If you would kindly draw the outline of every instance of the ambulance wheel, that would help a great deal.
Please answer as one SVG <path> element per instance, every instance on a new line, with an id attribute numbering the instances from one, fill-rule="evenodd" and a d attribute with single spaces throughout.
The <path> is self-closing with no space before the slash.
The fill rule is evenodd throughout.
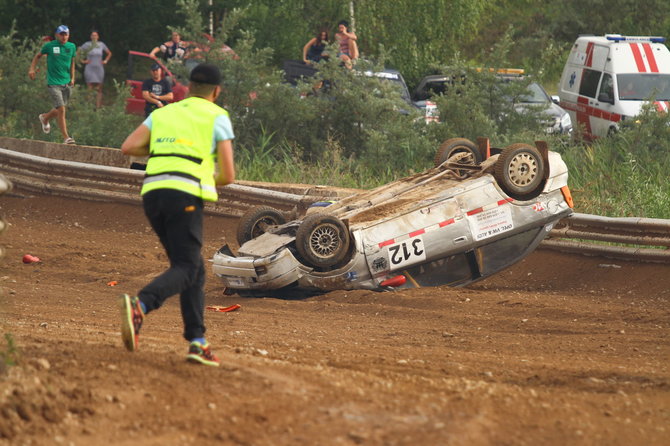
<path id="1" fill-rule="evenodd" d="M 511 197 L 522 200 L 533 198 L 539 194 L 543 180 L 545 167 L 543 159 L 538 149 L 527 144 L 519 143 L 508 146 L 504 149 L 496 162 L 494 172 L 494 176 L 499 186 Z"/>
<path id="2" fill-rule="evenodd" d="M 246 242 L 261 235 L 266 232 L 269 226 L 280 225 L 286 223 L 286 218 L 280 211 L 268 206 L 257 206 L 249 209 L 239 220 L 237 230 L 237 241 L 240 246 Z"/>
<path id="3" fill-rule="evenodd" d="M 299 254 L 310 266 L 321 269 L 334 267 L 345 260 L 349 251 L 350 240 L 348 228 L 340 219 L 334 216 L 320 213 L 307 215 L 298 228 L 296 236 L 296 247 Z"/>
<path id="4" fill-rule="evenodd" d="M 452 138 L 443 142 L 439 147 L 435 155 L 434 162 L 435 167 L 439 166 L 447 160 L 457 154 L 461 155 L 458 159 L 453 161 L 463 164 L 469 164 L 476 165 L 482 162 L 482 157 L 476 145 L 470 140 L 463 138 Z"/>

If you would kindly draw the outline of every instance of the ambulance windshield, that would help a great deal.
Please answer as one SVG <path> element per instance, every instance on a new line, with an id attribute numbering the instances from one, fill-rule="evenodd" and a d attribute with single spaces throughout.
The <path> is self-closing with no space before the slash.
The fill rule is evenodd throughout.
<path id="1" fill-rule="evenodd" d="M 645 100 L 652 99 L 658 101 L 670 101 L 670 74 L 652 73 L 636 73 L 634 74 L 621 74 L 617 75 L 618 91 L 620 100 Z"/>

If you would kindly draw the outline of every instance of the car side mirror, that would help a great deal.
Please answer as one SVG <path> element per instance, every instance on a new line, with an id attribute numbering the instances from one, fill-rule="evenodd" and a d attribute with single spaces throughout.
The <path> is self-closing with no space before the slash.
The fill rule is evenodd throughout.
<path id="1" fill-rule="evenodd" d="M 614 100 L 611 98 L 609 94 L 605 92 L 601 92 L 598 96 L 598 101 L 607 103 L 614 104 Z"/>
<path id="2" fill-rule="evenodd" d="M 552 102 L 558 105 L 560 104 L 560 100 L 559 96 L 555 95 L 552 95 L 551 98 Z"/>

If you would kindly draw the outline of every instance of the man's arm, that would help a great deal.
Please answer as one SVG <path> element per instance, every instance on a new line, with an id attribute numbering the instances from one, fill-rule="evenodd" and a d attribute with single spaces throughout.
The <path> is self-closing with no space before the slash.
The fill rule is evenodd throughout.
<path id="1" fill-rule="evenodd" d="M 75 57 L 72 57 L 71 62 L 70 72 L 71 78 L 69 84 L 69 85 L 73 86 L 75 82 Z"/>
<path id="2" fill-rule="evenodd" d="M 35 80 L 35 71 L 37 63 L 42 56 L 43 54 L 40 52 L 35 55 L 31 63 L 28 73 L 28 75 L 31 80 Z"/>
<path id="3" fill-rule="evenodd" d="M 228 139 L 229 140 L 218 141 L 216 147 L 217 151 L 218 171 L 215 177 L 215 183 L 218 185 L 225 185 L 233 183 L 235 179 L 235 173 L 232 140 Z"/>
<path id="4" fill-rule="evenodd" d="M 169 92 L 161 96 L 156 96 L 162 101 L 169 101 L 173 100 L 174 97 L 173 92 Z"/>
<path id="5" fill-rule="evenodd" d="M 161 108 L 162 104 L 157 96 L 152 94 L 149 90 L 142 90 L 142 96 L 144 100 L 157 106 Z"/>
<path id="6" fill-rule="evenodd" d="M 122 153 L 127 156 L 144 156 L 149 155 L 150 151 L 149 148 L 151 133 L 150 129 L 145 124 L 141 124 L 126 138 L 121 147 Z"/>

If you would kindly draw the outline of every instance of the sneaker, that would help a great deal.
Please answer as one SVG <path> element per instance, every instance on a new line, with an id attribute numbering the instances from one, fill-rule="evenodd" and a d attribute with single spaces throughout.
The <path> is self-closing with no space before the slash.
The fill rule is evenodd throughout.
<path id="1" fill-rule="evenodd" d="M 140 301 L 138 297 L 131 297 L 127 294 L 123 294 L 121 301 L 121 309 L 122 321 L 121 332 L 123 341 L 126 348 L 131 352 L 138 349 L 139 332 L 144 318 L 144 314 L 140 305 Z"/>
<path id="2" fill-rule="evenodd" d="M 47 120 L 45 123 L 43 116 L 44 118 L 44 114 L 39 114 L 38 117 L 42 127 L 43 132 L 47 134 L 50 133 L 51 127 L 50 128 L 50 124 Z"/>
<path id="3" fill-rule="evenodd" d="M 75 140 L 71 137 L 67 137 L 69 138 L 65 138 L 64 143 L 65 144 L 75 144 Z"/>
<path id="4" fill-rule="evenodd" d="M 195 341 L 190 344 L 187 359 L 190 362 L 198 363 L 210 366 L 218 367 L 220 363 L 219 359 L 212 353 L 210 347 L 208 343 L 205 344 Z"/>

